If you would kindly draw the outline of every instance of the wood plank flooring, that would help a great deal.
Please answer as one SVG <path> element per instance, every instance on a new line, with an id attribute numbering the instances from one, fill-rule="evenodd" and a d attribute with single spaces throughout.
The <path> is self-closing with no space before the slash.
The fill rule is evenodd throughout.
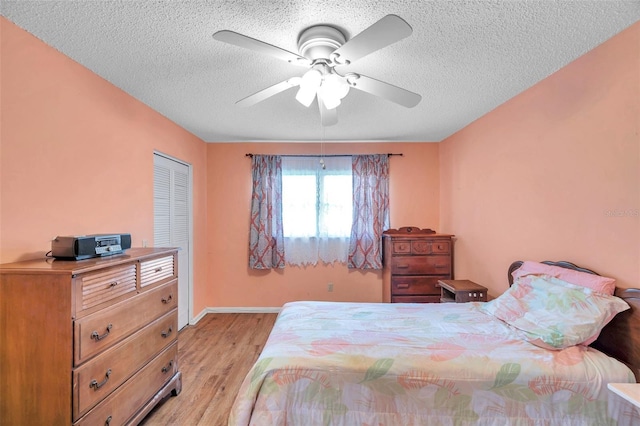
<path id="1" fill-rule="evenodd" d="M 176 397 L 169 397 L 150 412 L 141 424 L 145 426 L 170 425 L 189 426 L 219 426 L 227 425 L 228 415 L 239 388 L 245 376 L 261 352 L 277 316 L 275 313 L 266 314 L 241 313 L 243 314 L 208 314 L 195 325 L 186 327 L 179 333 L 179 369 L 182 373 L 182 392 Z"/>

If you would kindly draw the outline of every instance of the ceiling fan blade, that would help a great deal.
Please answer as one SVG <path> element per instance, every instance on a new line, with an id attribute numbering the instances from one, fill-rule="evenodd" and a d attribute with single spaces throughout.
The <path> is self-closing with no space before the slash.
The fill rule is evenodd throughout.
<path id="1" fill-rule="evenodd" d="M 348 41 L 338 49 L 332 53 L 332 60 L 340 65 L 351 63 L 373 52 L 383 48 L 400 40 L 407 37 L 412 33 L 412 29 L 406 21 L 396 15 L 391 14 L 384 17 Z"/>
<path id="2" fill-rule="evenodd" d="M 228 30 L 222 30 L 213 34 L 213 38 L 219 41 L 234 45 L 268 55 L 293 64 L 307 67 L 311 65 L 311 61 L 297 54 L 272 45 L 256 39 Z"/>
<path id="3" fill-rule="evenodd" d="M 320 113 L 321 122 L 322 126 L 326 127 L 334 125 L 338 123 L 337 114 L 337 108 L 327 109 L 324 104 L 320 91 L 318 91 L 317 96 L 317 100 Z"/>
<path id="4" fill-rule="evenodd" d="M 408 108 L 411 108 L 417 105 L 421 100 L 421 95 L 393 85 L 362 75 L 351 73 L 345 76 L 351 87 L 383 98 Z"/>
<path id="5" fill-rule="evenodd" d="M 236 102 L 237 105 L 244 107 L 252 106 L 270 97 L 275 95 L 288 89 L 300 85 L 300 77 L 294 77 L 287 80 L 276 84 L 266 88 L 260 91 L 248 96 Z"/>

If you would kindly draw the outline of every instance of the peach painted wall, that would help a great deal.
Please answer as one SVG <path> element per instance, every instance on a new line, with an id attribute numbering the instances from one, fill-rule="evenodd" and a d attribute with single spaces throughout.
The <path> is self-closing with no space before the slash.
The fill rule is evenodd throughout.
<path id="1" fill-rule="evenodd" d="M 617 279 L 619 287 L 640 287 L 640 112 L 640 22 L 629 28 L 447 139 L 440 144 L 441 230 L 457 234 L 455 274 L 457 278 L 468 278 L 488 286 L 495 296 L 507 288 L 506 270 L 513 259 L 568 260 Z"/>
<path id="2" fill-rule="evenodd" d="M 300 268 L 287 266 L 283 271 L 253 271 L 248 269 L 248 242 L 251 187 L 251 162 L 245 153 L 270 154 L 320 154 L 320 144 L 270 143 L 208 144 L 208 212 L 210 248 L 209 259 L 209 274 L 215 295 L 207 304 L 213 307 L 278 307 L 291 300 L 321 300 L 378 302 L 382 301 L 382 281 L 380 272 L 349 271 L 345 265 Z M 324 153 L 331 154 L 404 153 L 402 157 L 390 157 L 390 211 L 392 227 L 413 226 L 436 228 L 439 221 L 439 187 L 438 144 L 430 143 L 324 143 Z M 327 282 L 334 282 L 334 293 L 327 292 Z"/>
<path id="3" fill-rule="evenodd" d="M 50 248 L 50 239 L 55 236 L 110 232 L 131 232 L 134 246 L 141 246 L 143 238 L 153 242 L 153 153 L 156 149 L 193 165 L 194 253 L 194 311 L 198 313 L 209 299 L 207 282 L 206 189 L 207 179 L 206 146 L 204 142 L 93 73 L 32 36 L 4 18 L 0 18 L 1 43 L 1 61 L 0 200 L 0 263 L 42 257 Z"/>

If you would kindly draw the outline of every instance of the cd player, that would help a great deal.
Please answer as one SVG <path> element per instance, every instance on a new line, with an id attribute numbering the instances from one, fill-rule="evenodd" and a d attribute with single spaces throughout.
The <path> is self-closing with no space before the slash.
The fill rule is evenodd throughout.
<path id="1" fill-rule="evenodd" d="M 123 253 L 127 249 L 131 247 L 131 234 L 92 234 L 94 235 L 72 236 L 59 236 L 52 240 L 51 245 L 51 254 L 54 258 L 80 260 Z"/>

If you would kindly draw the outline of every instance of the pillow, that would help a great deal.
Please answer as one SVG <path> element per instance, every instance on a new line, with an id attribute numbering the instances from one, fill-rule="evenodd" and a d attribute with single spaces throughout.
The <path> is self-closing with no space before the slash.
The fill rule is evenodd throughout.
<path id="1" fill-rule="evenodd" d="M 597 339 L 602 328 L 618 313 L 629 309 L 629 304 L 617 297 L 600 293 L 586 287 L 574 285 L 553 277 L 530 276 L 525 279 L 519 279 L 505 292 L 497 298 L 485 303 L 481 309 L 525 333 L 526 340 L 538 346 L 549 349 L 562 349 L 579 344 L 588 345 Z"/>
<path id="2" fill-rule="evenodd" d="M 545 275 L 550 277 L 554 277 L 572 284 L 589 288 L 604 294 L 613 295 L 615 291 L 615 279 L 569 269 L 557 266 L 549 265 L 543 263 L 530 261 L 524 261 L 522 266 L 513 272 L 514 282 L 517 278 L 529 275 Z"/>

